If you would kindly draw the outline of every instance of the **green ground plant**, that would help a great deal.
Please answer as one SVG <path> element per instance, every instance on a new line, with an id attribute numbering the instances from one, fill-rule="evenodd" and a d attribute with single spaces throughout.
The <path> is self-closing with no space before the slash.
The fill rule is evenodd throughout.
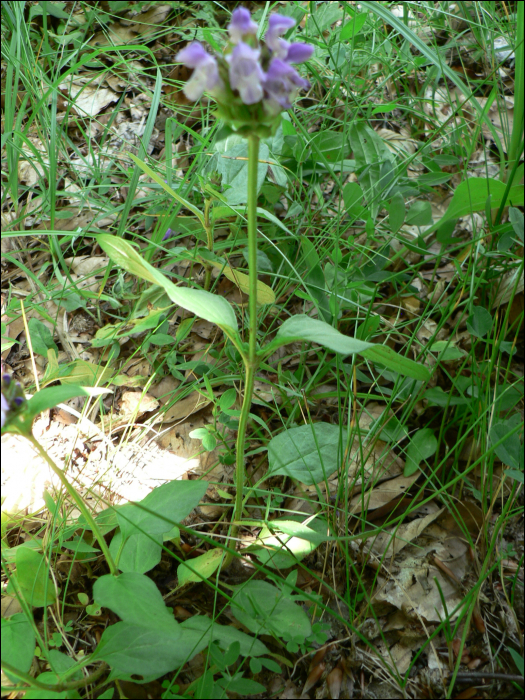
<path id="1" fill-rule="evenodd" d="M 21 611 L 2 621 L 2 670 L 24 697 L 113 697 L 114 684 L 162 682 L 162 697 L 206 698 L 265 693 L 268 674 L 279 674 L 333 639 L 331 626 L 338 623 L 352 643 L 370 651 L 392 685 L 406 694 L 420 658 L 445 639 L 450 674 L 442 691 L 451 698 L 472 628 L 485 631 L 495 666 L 512 678 L 520 647 L 511 636 L 502 655 L 479 613 L 486 580 L 501 582 L 510 610 L 523 591 L 518 573 L 524 561 L 505 534 L 521 511 L 523 480 L 523 386 L 518 357 L 523 316 L 512 303 L 523 288 L 523 5 L 505 15 L 492 3 L 460 4 L 459 28 L 442 3 L 420 8 L 404 3 L 401 15 L 386 3 L 288 3 L 285 11 L 266 2 L 226 34 L 229 17 L 210 3 L 198 4 L 194 37 L 184 28 L 183 7 L 170 3 L 180 40 L 207 43 L 211 54 L 185 61 L 194 71 L 185 88 L 192 102 L 205 91 L 214 98 L 188 107 L 180 104 L 166 121 L 164 158 L 152 157 L 148 150 L 161 109 L 172 108 L 163 91 L 165 76 L 152 45 L 172 31 L 148 18 L 135 32 L 147 32 L 147 43 L 115 41 L 113 20 L 128 9 L 127 3 L 109 3 L 114 17 L 88 4 L 76 15 L 58 3 L 5 3 L 2 9 L 5 108 L 2 147 L 5 210 L 11 215 L 1 239 L 17 243 L 3 260 L 28 280 L 28 293 L 8 292 L 6 315 L 23 321 L 36 383 L 23 389 L 5 372 L 2 381 L 2 431 L 25 436 L 62 482 L 62 494 L 46 495 L 47 521 L 19 545 L 13 538 L 25 520 L 2 521 L 2 563 L 8 594 L 18 601 Z M 208 453 L 221 446 L 221 463 L 235 465 L 235 488 L 222 492 L 228 528 L 223 537 L 184 524 L 205 499 L 211 479 L 166 482 L 140 501 L 92 513 L 66 471 L 53 461 L 32 434 L 33 420 L 43 411 L 76 396 L 86 396 L 85 414 L 95 402 L 104 416 L 103 396 L 129 380 L 121 369 L 123 340 L 132 337 L 130 357 L 146 356 L 154 374 L 135 384 L 144 390 L 166 375 L 181 381 L 177 401 L 197 390 L 213 407 L 214 423 L 193 433 Z M 476 577 L 452 607 L 436 578 L 441 608 L 407 667 L 400 668 L 382 630 L 376 596 L 393 550 L 421 509 L 439 503 L 476 557 Z M 70 96 L 65 118 L 57 118 L 65 84 L 82 70 L 136 78 L 149 102 L 136 152 L 119 156 L 108 148 L 125 93 L 105 121 L 78 110 L 85 87 Z M 64 611 L 71 603 L 72 577 L 58 584 L 54 565 L 64 551 L 93 571 L 90 594 L 78 593 L 74 603 L 85 620 L 96 620 L 108 609 L 121 620 L 107 625 L 90 654 L 72 653 Z M 47 301 L 69 313 L 82 309 L 101 323 L 91 346 L 105 349 L 98 367 L 75 355 L 61 361 Z M 150 574 L 164 558 L 174 562 L 178 590 L 200 584 L 208 591 L 213 611 L 178 622 Z M 411 498 L 399 501 L 377 525 L 371 504 L 379 479 L 367 460 L 381 464 L 388 453 L 401 459 Z M 254 66 L 247 82 L 230 70 L 241 37 L 254 52 L 269 26 L 262 62 L 283 51 L 276 83 L 255 99 L 257 72 Z M 73 277 L 67 260 L 96 245 L 109 257 L 98 292 Z M 505 36 L 516 61 L 513 121 L 506 121 L 505 94 L 494 40 Z M 95 214 L 89 225 L 70 228 L 64 168 L 74 155 L 77 166 L 77 199 Z M 194 360 L 185 347 L 196 317 L 222 330 L 205 360 Z M 479 78 L 451 69 L 446 51 L 462 48 L 462 37 L 483 68 Z M 293 36 L 314 47 L 295 78 L 286 59 Z M 234 586 L 225 576 L 235 560 L 249 556 L 253 574 Z M 393 146 L 378 128 L 378 121 L 408 125 L 409 136 Z M 174 143 L 191 138 L 190 161 L 184 171 L 175 167 Z M 218 288 L 225 277 L 242 292 L 247 303 L 231 304 Z M 203 673 L 188 683 L 180 681 L 188 660 L 203 655 Z M 475 504 L 481 523 L 477 542 L 469 528 L 463 501 Z M 314 562 L 340 559 L 339 576 L 328 582 Z M 265 473 L 252 481 L 245 468 L 266 454 Z M 285 13 L 289 21 L 271 37 L 272 11 Z M 188 559 L 182 539 L 197 540 L 204 553 Z M 176 307 L 190 313 L 176 325 L 175 344 L 169 321 Z M 3 323 L 2 352 L 20 345 Z M 186 261 L 197 273 L 189 279 L 168 270 Z M 287 506 L 290 485 L 302 488 L 299 508 Z M 293 343 L 303 358 L 294 370 L 285 365 Z M 485 157 L 485 171 L 468 171 L 479 148 Z M 433 197 L 448 188 L 447 204 L 437 216 Z M 107 197 L 117 180 L 127 191 L 118 201 Z M 24 161 L 37 176 L 31 185 L 19 175 Z M 502 562 L 516 556 L 517 572 L 505 576 Z M 255 532 L 251 545 L 240 548 L 242 530 Z M 318 395 L 334 407 L 319 418 Z M 375 638 L 363 632 L 365 619 L 379 628 Z M 269 385 L 263 399 L 254 386 L 259 377 Z M 47 255 L 41 268 L 30 262 L 39 250 Z M 71 137 L 71 126 L 81 132 L 85 150 Z M 298 582 L 299 572 L 313 582 L 306 591 Z M 238 65 L 260 59 L 245 51 Z M 38 235 L 25 224 L 45 221 Z M 81 512 L 75 520 L 68 516 L 71 503 Z M 34 674 L 35 656 L 47 670 Z M 438 115 L 437 92 L 447 108 Z M 421 33 L 423 16 L 433 35 Z M 371 548 L 383 538 L 379 557 Z"/>

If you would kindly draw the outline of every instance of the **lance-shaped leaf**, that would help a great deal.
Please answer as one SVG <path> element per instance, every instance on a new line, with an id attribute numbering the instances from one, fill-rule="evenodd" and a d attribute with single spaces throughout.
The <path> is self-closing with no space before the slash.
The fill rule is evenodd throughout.
<path id="1" fill-rule="evenodd" d="M 365 357 L 371 361 L 379 363 L 392 370 L 404 376 L 425 382 L 429 380 L 431 375 L 429 369 L 425 366 L 399 354 L 386 345 L 377 344 L 371 348 L 361 353 Z"/>
<path id="2" fill-rule="evenodd" d="M 220 327 L 231 334 L 237 335 L 237 321 L 233 308 L 226 299 L 206 291 L 180 287 L 170 281 L 161 272 L 145 261 L 135 249 L 126 241 L 120 238 L 106 234 L 98 234 L 97 240 L 102 248 L 114 262 L 133 275 L 140 277 L 162 287 L 173 302 L 200 317 Z"/>
<path id="3" fill-rule="evenodd" d="M 357 353 L 375 346 L 371 343 L 344 335 L 325 322 L 314 319 L 306 315 L 296 315 L 286 320 L 279 329 L 274 340 L 270 345 L 274 348 L 296 341 L 304 340 L 317 343 L 335 352 L 347 355 Z"/>
<path id="4" fill-rule="evenodd" d="M 400 355 L 387 346 L 370 343 L 344 335 L 325 322 L 314 319 L 306 315 L 297 315 L 286 320 L 279 329 L 273 342 L 263 350 L 266 355 L 283 345 L 300 340 L 317 343 L 333 351 L 346 355 L 359 353 L 371 361 L 379 363 L 405 376 L 424 381 L 428 381 L 430 374 L 428 368 L 405 357 Z"/>

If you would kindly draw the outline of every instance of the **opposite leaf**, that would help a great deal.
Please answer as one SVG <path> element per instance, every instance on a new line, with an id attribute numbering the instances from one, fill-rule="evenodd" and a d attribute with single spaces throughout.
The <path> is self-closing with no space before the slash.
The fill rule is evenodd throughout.
<path id="1" fill-rule="evenodd" d="M 299 340 L 314 342 L 322 345 L 335 352 L 347 355 L 364 351 L 373 347 L 373 344 L 350 337 L 344 335 L 325 322 L 314 319 L 306 315 L 296 315 L 286 320 L 279 329 L 272 345 L 276 344 L 281 345 L 287 344 Z"/>
<path id="2" fill-rule="evenodd" d="M 120 238 L 106 234 L 98 234 L 97 240 L 102 248 L 114 262 L 133 275 L 147 280 L 163 288 L 173 302 L 202 318 L 236 335 L 238 327 L 234 311 L 231 305 L 223 298 L 206 291 L 180 287 L 174 284 L 159 271 L 144 260 L 134 248 L 126 241 Z"/>
<path id="3" fill-rule="evenodd" d="M 358 353 L 372 361 L 380 363 L 386 367 L 395 371 L 401 375 L 428 382 L 430 371 L 424 366 L 400 355 L 386 345 L 378 345 L 360 340 L 344 335 L 325 322 L 314 319 L 306 315 L 297 315 L 286 320 L 279 329 L 273 342 L 265 349 L 265 353 L 276 348 L 294 341 L 301 340 L 315 342 L 333 351 L 346 355 Z"/>

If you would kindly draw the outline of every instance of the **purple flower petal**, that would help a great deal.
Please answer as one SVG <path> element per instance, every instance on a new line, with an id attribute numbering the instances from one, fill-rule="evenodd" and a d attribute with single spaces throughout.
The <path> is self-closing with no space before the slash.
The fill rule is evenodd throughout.
<path id="1" fill-rule="evenodd" d="M 1 418 L 1 427 L 3 428 L 6 419 L 6 415 L 9 410 L 9 405 L 6 399 L 2 393 L 1 395 L 1 412 L 0 410 Z"/>
<path id="2" fill-rule="evenodd" d="M 228 30 L 232 43 L 238 44 L 246 34 L 252 34 L 256 36 L 258 30 L 258 26 L 253 20 L 252 22 L 250 11 L 243 7 L 238 7 L 232 14 L 230 23 L 228 26 Z"/>
<path id="3" fill-rule="evenodd" d="M 290 43 L 279 37 L 289 29 L 295 26 L 296 22 L 292 18 L 276 14 L 272 14 L 269 19 L 268 29 L 265 35 L 265 43 L 272 52 L 273 56 L 277 58 L 285 58 L 287 54 Z"/>
<path id="4" fill-rule="evenodd" d="M 310 58 L 314 51 L 314 47 L 312 45 L 301 43 L 293 43 L 288 47 L 288 51 L 285 58 L 286 62 L 291 63 L 302 63 L 306 61 Z"/>
<path id="5" fill-rule="evenodd" d="M 287 109 L 291 107 L 291 103 L 300 89 L 305 89 L 309 87 L 308 81 L 302 78 L 290 64 L 278 58 L 274 58 L 270 64 L 264 84 L 264 89 L 270 100 L 274 101 L 281 106 L 281 108 Z"/>
<path id="6" fill-rule="evenodd" d="M 212 92 L 223 89 L 224 85 L 219 75 L 217 62 L 215 58 L 206 52 L 206 51 L 200 43 L 195 41 L 183 49 L 176 55 L 175 60 L 184 63 L 187 67 L 195 69 L 191 77 L 187 82 L 183 90 L 184 93 L 188 99 L 195 101 L 199 99 L 205 91 Z"/>
<path id="7" fill-rule="evenodd" d="M 168 228 L 165 234 L 162 239 L 163 242 L 165 240 L 172 236 L 173 233 L 171 228 Z"/>
<path id="8" fill-rule="evenodd" d="M 175 61 L 184 63 L 188 68 L 197 68 L 202 64 L 207 62 L 211 59 L 214 60 L 212 56 L 208 54 L 200 42 L 194 41 L 180 51 L 179 51 L 175 57 Z"/>
<path id="9" fill-rule="evenodd" d="M 243 102 L 248 105 L 257 103 L 262 99 L 263 95 L 262 81 L 266 78 L 259 62 L 260 50 L 252 48 L 245 43 L 240 41 L 230 54 L 226 56 L 226 60 L 229 64 L 229 68 L 230 86 L 234 89 L 238 90 Z"/>

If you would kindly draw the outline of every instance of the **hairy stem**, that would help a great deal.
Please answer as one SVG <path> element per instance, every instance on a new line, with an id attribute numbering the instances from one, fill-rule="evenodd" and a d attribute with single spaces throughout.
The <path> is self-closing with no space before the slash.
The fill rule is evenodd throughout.
<path id="1" fill-rule="evenodd" d="M 236 446 L 236 494 L 233 520 L 232 537 L 236 538 L 239 528 L 238 521 L 242 518 L 243 496 L 243 491 L 245 475 L 244 464 L 245 441 L 254 385 L 255 375 L 258 363 L 257 350 L 257 185 L 257 179 L 259 144 L 259 137 L 253 134 L 248 137 L 248 250 L 249 272 L 249 299 L 248 303 L 249 317 L 248 355 L 244 357 L 246 375 L 244 383 L 244 396 L 240 415 Z M 227 555 L 224 567 L 228 566 L 231 561 L 232 555 Z"/>

